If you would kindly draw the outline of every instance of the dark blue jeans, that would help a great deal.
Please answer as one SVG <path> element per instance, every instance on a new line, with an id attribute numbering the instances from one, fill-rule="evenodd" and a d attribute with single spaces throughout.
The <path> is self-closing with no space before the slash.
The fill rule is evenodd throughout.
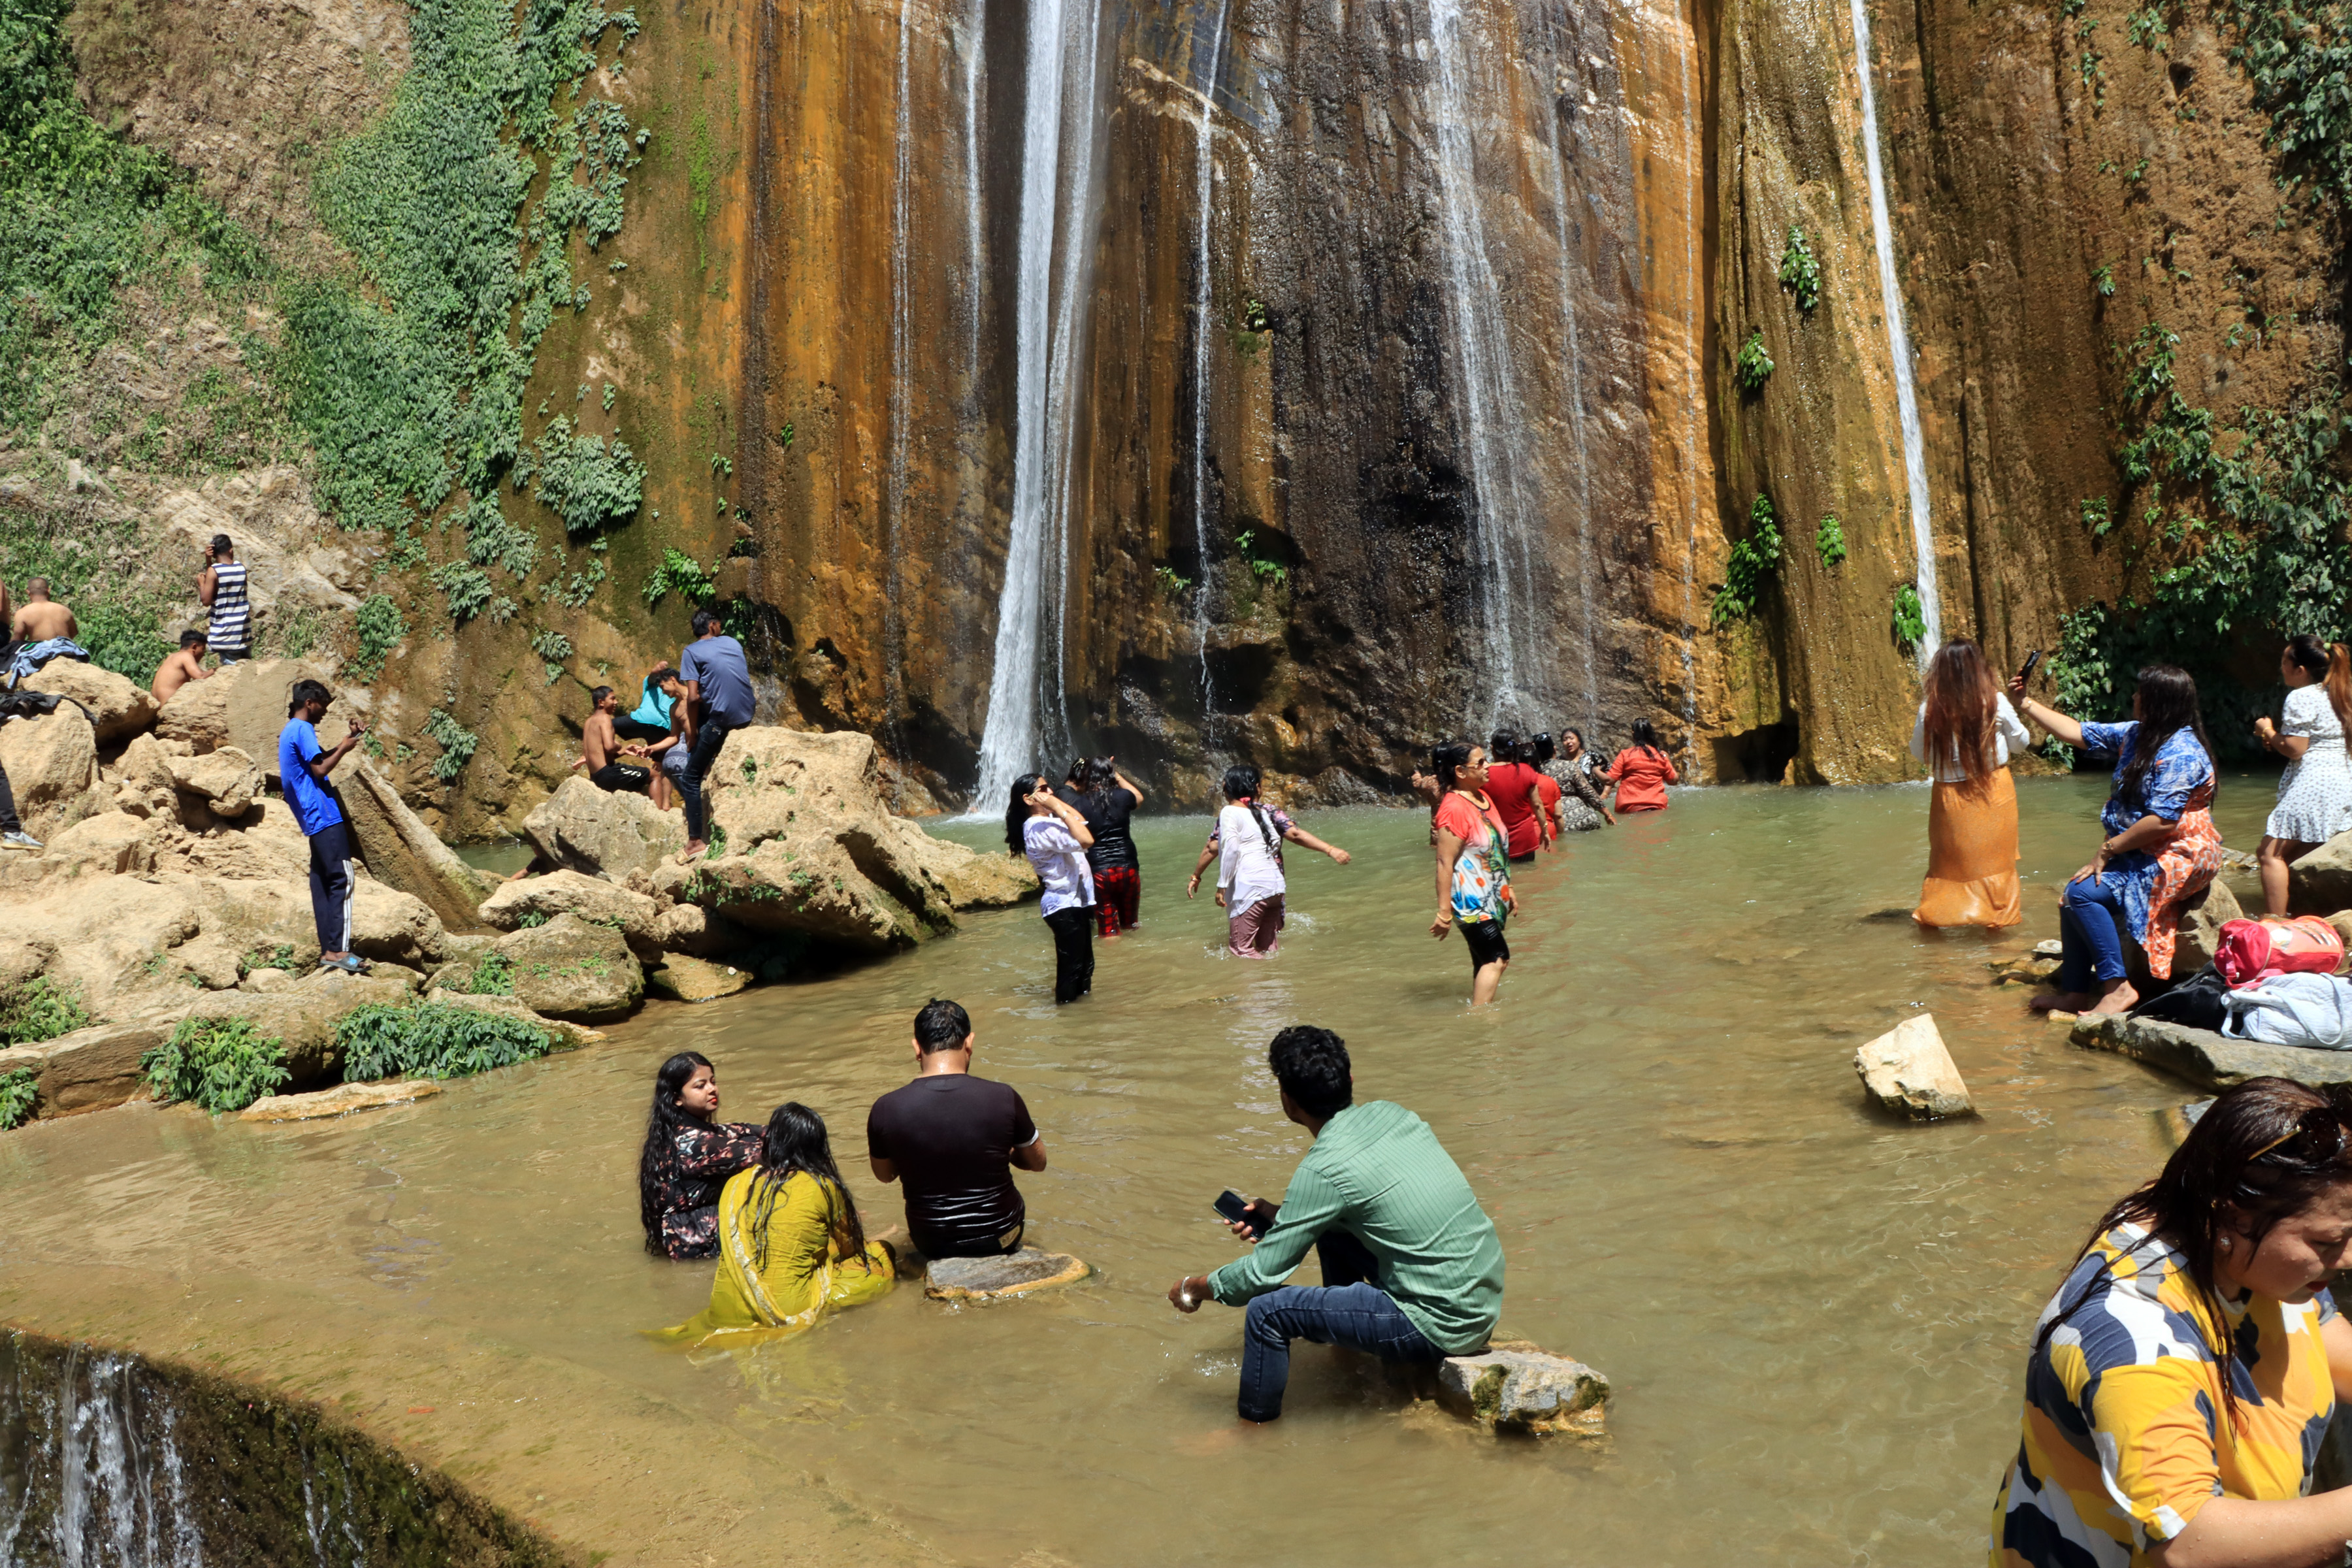
<path id="1" fill-rule="evenodd" d="M 1299 1339 L 1361 1351 L 1389 1361 L 1433 1364 L 1444 1357 L 1402 1313 L 1377 1282 L 1377 1262 L 1361 1242 L 1349 1232 L 1334 1230 L 1318 1239 L 1317 1249 L 1326 1284 L 1321 1287 L 1286 1287 L 1252 1300 L 1246 1310 L 1244 1352 L 1237 1409 L 1242 1419 L 1265 1423 L 1279 1417 L 1288 1374 L 1290 1341 Z"/>
<path id="2" fill-rule="evenodd" d="M 2063 956 L 2056 981 L 2061 992 L 2088 993 L 2094 977 L 2102 982 L 2125 978 L 2127 972 L 2118 926 L 2128 919 L 2118 890 L 2103 877 L 2068 883 L 2062 905 Z"/>

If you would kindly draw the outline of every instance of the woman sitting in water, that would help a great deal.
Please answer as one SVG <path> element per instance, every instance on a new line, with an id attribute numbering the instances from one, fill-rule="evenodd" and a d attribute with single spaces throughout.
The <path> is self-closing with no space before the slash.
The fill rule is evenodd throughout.
<path id="1" fill-rule="evenodd" d="M 641 1214 L 647 1251 L 681 1260 L 710 1257 L 715 1247 L 717 1204 L 721 1184 L 759 1159 L 762 1134 L 756 1125 L 720 1123 L 714 1120 L 720 1100 L 711 1063 L 699 1053 L 688 1051 L 673 1056 L 659 1068 L 640 1163 Z"/>
<path id="2" fill-rule="evenodd" d="M 1927 669 L 1926 693 L 1909 745 L 1913 757 L 1934 763 L 1929 821 L 1929 861 L 1915 921 L 1923 927 L 2003 929 L 2021 921 L 2016 796 L 2008 765 L 2012 746 L 2021 751 L 2031 745 L 2031 735 L 1999 687 L 1991 668 L 1974 640 L 1957 637 L 1938 648 Z"/>
<path id="3" fill-rule="evenodd" d="M 2270 816 L 2257 854 L 2267 916 L 2283 917 L 2288 913 L 2289 863 L 2352 826 L 2352 758 L 2347 757 L 2346 733 L 2352 718 L 2352 651 L 2341 643 L 2325 647 L 2318 638 L 2305 634 L 2292 640 L 2280 656 L 2281 677 L 2288 688 L 2280 725 L 2264 716 L 2255 721 L 2256 736 L 2263 747 L 2289 762 L 2278 785 L 2277 805 Z"/>
<path id="4" fill-rule="evenodd" d="M 1669 806 L 1665 785 L 1680 782 L 1671 759 L 1659 745 L 1653 722 L 1642 718 L 1633 723 L 1632 744 L 1616 755 L 1601 777 L 1617 783 L 1615 807 L 1621 813 L 1664 810 Z"/>
<path id="5" fill-rule="evenodd" d="M 2145 951 L 2151 976 L 2169 979 L 2179 918 L 2187 900 L 2208 886 L 2221 864 L 2222 845 L 2209 811 L 2215 796 L 2215 775 L 2192 678 L 2176 667 L 2157 665 L 2139 670 L 2131 721 L 2116 724 L 2080 722 L 2024 697 L 2023 677 L 2011 679 L 2009 690 L 2021 714 L 2071 745 L 2117 757 L 2111 795 L 2101 815 L 2106 836 L 2095 858 L 2069 880 L 2062 905 L 2063 957 L 2055 993 L 2037 996 L 2031 1005 L 2041 1010 L 2121 1012 L 2137 1003 L 2116 927 L 2120 921 Z"/>
<path id="6" fill-rule="evenodd" d="M 815 1112 L 795 1101 L 776 1108 L 765 1129 L 756 1165 L 729 1179 L 719 1199 L 717 1230 L 719 1262 L 707 1310 L 661 1337 L 704 1344 L 764 1339 L 813 1327 L 828 1311 L 866 1303 L 888 1292 L 897 1281 L 894 1256 L 886 1243 L 868 1242 L 832 1155 L 825 1126 Z"/>
<path id="7" fill-rule="evenodd" d="M 2283 1078 L 2252 1078 L 2213 1100 L 2156 1179 L 2108 1209 L 2041 1317 L 2026 1377 L 2021 1441 L 1995 1507 L 1990 1547 L 1993 1568 L 2080 1568 L 2080 1564 L 2336 1563 L 2352 1536 L 2352 1487 L 2305 1497 L 2336 1400 L 2352 1396 L 2352 1326 L 2337 1313 L 2326 1283 L 2352 1260 L 2352 1155 L 2345 1110 L 2315 1089 Z"/>

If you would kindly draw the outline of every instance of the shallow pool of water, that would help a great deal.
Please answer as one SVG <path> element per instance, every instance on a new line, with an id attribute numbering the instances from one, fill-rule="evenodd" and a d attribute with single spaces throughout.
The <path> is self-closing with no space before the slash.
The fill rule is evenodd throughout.
<path id="1" fill-rule="evenodd" d="M 568 1539 L 627 1561 L 765 1562 L 831 1551 L 968 1563 L 1957 1563 L 1979 1561 L 1992 1491 L 2014 1439 L 2024 1331 L 2086 1224 L 2162 1157 L 2157 1112 L 2188 1093 L 2132 1063 L 2073 1048 L 1983 968 L 2055 930 L 2054 889 L 2096 841 L 2093 780 L 2021 781 L 2029 921 L 1998 942 L 1863 917 L 1914 900 L 1924 853 L 1925 789 L 1694 791 L 1525 871 L 1501 1007 L 1472 1013 L 1460 941 L 1433 942 L 1425 815 L 1366 809 L 1308 816 L 1355 864 L 1291 854 L 1291 925 L 1273 963 L 1220 958 L 1218 910 L 1181 894 L 1203 820 L 1143 821 L 1144 929 L 1101 950 L 1095 996 L 1056 1011 L 1045 932 L 1033 908 L 987 914 L 910 957 L 698 1007 L 653 1006 L 595 1047 L 477 1080 L 415 1107 L 334 1123 L 266 1127 L 138 1107 L 36 1127 L 0 1142 L 0 1318 L 194 1356 L 326 1398 Z M 1082 1254 L 1099 1272 L 1082 1288 L 988 1310 L 947 1310 L 908 1289 L 760 1352 L 691 1360 L 637 1336 L 702 1306 L 709 1272 L 641 1253 L 633 1174 L 652 1067 L 687 1046 L 717 1060 L 729 1119 L 757 1120 L 785 1097 L 819 1109 L 873 1226 L 899 1217 L 862 1159 L 866 1107 L 908 1074 L 910 1016 L 930 995 L 960 998 L 977 1020 L 980 1071 L 1019 1086 L 1045 1131 L 1052 1169 L 1024 1179 L 1034 1241 Z M 1214 1306 L 1181 1318 L 1163 1300 L 1169 1282 L 1234 1255 L 1208 1205 L 1221 1186 L 1276 1194 L 1303 1147 L 1263 1066 L 1267 1037 L 1298 1020 L 1328 1025 L 1349 1039 L 1360 1097 L 1397 1100 L 1430 1120 L 1500 1227 L 1509 1268 L 1502 1330 L 1591 1362 L 1616 1382 L 1611 1438 L 1601 1447 L 1492 1443 L 1425 1414 L 1332 1352 L 1302 1346 L 1284 1422 L 1256 1433 L 1233 1426 L 1241 1315 Z M 1932 1010 L 1983 1114 L 1954 1124 L 1903 1126 L 1865 1110 L 1850 1064 L 1854 1047 L 1920 1009 Z M 2251 847 L 2272 783 L 2257 776 L 2224 789 L 2224 832 Z"/>

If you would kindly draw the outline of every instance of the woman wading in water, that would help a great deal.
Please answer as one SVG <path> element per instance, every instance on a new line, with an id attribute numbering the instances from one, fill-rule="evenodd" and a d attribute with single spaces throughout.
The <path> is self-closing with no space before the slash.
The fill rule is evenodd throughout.
<path id="1" fill-rule="evenodd" d="M 1580 731 L 1571 727 L 1562 730 L 1559 756 L 1540 760 L 1541 771 L 1559 784 L 1564 792 L 1558 815 L 1563 831 L 1584 832 L 1616 824 L 1595 781 L 1597 774 L 1591 757 L 1586 752 Z M 1538 737 L 1538 753 L 1542 748 L 1542 737 Z"/>
<path id="2" fill-rule="evenodd" d="M 825 1126 L 815 1111 L 790 1101 L 771 1114 L 756 1164 L 729 1180 L 719 1201 L 716 1234 L 719 1262 L 706 1311 L 657 1337 L 699 1345 L 740 1343 L 797 1332 L 812 1327 L 829 1312 L 867 1302 L 889 1292 L 896 1281 L 895 1259 L 886 1243 L 868 1242 L 832 1155 Z"/>
<path id="3" fill-rule="evenodd" d="M 1455 743 L 1434 749 L 1432 766 L 1442 793 L 1434 816 L 1437 911 L 1429 931 L 1439 941 L 1458 925 L 1474 965 L 1473 1005 L 1493 1002 L 1510 956 L 1505 935 L 1505 917 L 1517 909 L 1508 877 L 1508 834 L 1486 793 L 1487 755 L 1484 749 Z"/>
<path id="4" fill-rule="evenodd" d="M 1632 731 L 1632 744 L 1616 755 L 1601 777 L 1617 784 L 1615 805 L 1619 814 L 1664 810 L 1669 806 L 1665 785 L 1680 782 L 1675 765 L 1658 743 L 1654 723 L 1647 719 L 1636 720 Z"/>
<path id="5" fill-rule="evenodd" d="M 710 1257 L 715 1247 L 716 1205 L 722 1183 L 758 1161 L 763 1134 L 757 1125 L 714 1121 L 720 1100 L 711 1062 L 698 1052 L 674 1054 L 658 1070 L 640 1164 L 641 1215 L 647 1251 L 682 1260 Z"/>
<path id="6" fill-rule="evenodd" d="M 1240 764 L 1227 771 L 1222 787 L 1229 803 L 1212 829 L 1187 884 L 1187 900 L 1196 895 L 1204 871 L 1213 860 L 1222 860 L 1226 814 L 1235 805 L 1246 807 L 1254 818 L 1261 815 L 1277 840 L 1272 850 L 1276 879 L 1282 883 L 1286 914 L 1286 872 L 1283 866 L 1279 846 L 1284 841 L 1328 857 L 1338 866 L 1347 866 L 1352 858 L 1349 852 L 1322 839 L 1298 826 L 1281 806 L 1260 799 L 1261 772 L 1252 764 Z M 1242 953 L 1234 905 L 1222 868 L 1216 900 L 1228 910 L 1230 949 Z M 1270 955 L 1271 944 L 1263 954 L 1244 954 L 1249 956 Z"/>
<path id="7" fill-rule="evenodd" d="M 1134 930 L 1139 923 L 1139 858 L 1129 830 L 1133 810 L 1144 800 L 1142 791 L 1118 772 L 1113 756 L 1095 758 L 1087 768 L 1087 790 L 1074 801 L 1093 834 L 1087 854 L 1093 879 L 1100 937 L 1106 941 L 1117 940 L 1122 930 Z"/>
<path id="8" fill-rule="evenodd" d="M 1909 747 L 1915 758 L 1932 762 L 1933 782 L 1928 827 L 1929 864 L 1914 919 L 1922 927 L 2006 928 L 2023 920 L 2018 870 L 2018 825 L 2014 785 L 2008 768 L 2011 747 L 2025 750 L 2032 740 L 1974 641 L 1961 637 L 1942 645 L 1929 663 L 1925 695 Z"/>
<path id="9" fill-rule="evenodd" d="M 1990 1568 L 2082 1568 L 2085 1565 L 2319 1564 L 2342 1563 L 2352 1531 L 2352 1488 L 2304 1496 L 2336 1399 L 2352 1393 L 2352 1331 L 2326 1290 L 2331 1275 L 2352 1263 L 2352 1157 L 2346 1110 L 2316 1090 L 2284 1078 L 2253 1078 L 2213 1100 L 2156 1179 L 2108 1209 L 2041 1317 L 2026 1374 L 2021 1440 L 1995 1506 L 1990 1545 Z"/>
<path id="10" fill-rule="evenodd" d="M 2215 795 L 2215 773 L 2204 735 L 2193 679 L 2176 667 L 2158 665 L 2139 670 L 2131 721 L 2116 724 L 2080 722 L 2024 697 L 2024 678 L 2011 680 L 2010 692 L 2022 715 L 2072 746 L 2117 756 L 2111 793 L 2100 818 L 2106 835 L 2093 860 L 2071 878 L 2061 903 L 2063 953 L 2055 993 L 2036 996 L 2031 1005 L 2041 1010 L 2122 1012 L 2140 1000 L 2128 979 L 2117 923 L 2143 947 L 2152 977 L 2169 979 L 2179 918 L 2187 900 L 2208 886 L 2221 864 L 2222 845 L 2209 811 Z"/>
<path id="11" fill-rule="evenodd" d="M 1094 966 L 1092 928 L 1095 918 L 1096 891 L 1086 852 L 1094 840 L 1084 816 L 1072 805 L 1057 798 L 1043 774 L 1025 773 L 1013 783 L 1007 809 L 1006 834 L 1010 853 L 1026 858 L 1039 875 L 1043 889 L 1040 910 L 1053 935 L 1055 950 L 1055 1004 L 1071 1003 L 1090 991 Z"/>
<path id="12" fill-rule="evenodd" d="M 2352 759 L 2347 759 L 2346 731 L 2352 723 L 2352 653 L 2342 642 L 2324 647 L 2315 636 L 2294 637 L 2281 653 L 2281 679 L 2288 688 L 2280 725 L 2265 716 L 2255 721 L 2255 734 L 2265 749 L 2288 760 L 2280 782 L 2276 806 L 2270 816 L 2257 855 L 2268 916 L 2287 916 L 2290 863 L 2337 834 L 2352 828 Z"/>

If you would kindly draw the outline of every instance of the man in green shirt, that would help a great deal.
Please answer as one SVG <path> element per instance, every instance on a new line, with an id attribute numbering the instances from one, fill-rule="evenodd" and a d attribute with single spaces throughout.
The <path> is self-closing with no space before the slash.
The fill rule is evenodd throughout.
<path id="1" fill-rule="evenodd" d="M 1253 1200 L 1250 1222 L 1232 1225 L 1237 1236 L 1262 1233 L 1254 1253 L 1210 1274 L 1181 1279 L 1169 1292 L 1171 1302 L 1189 1314 L 1208 1296 L 1228 1306 L 1247 1306 L 1238 1409 L 1243 1420 L 1264 1423 L 1279 1417 L 1293 1339 L 1343 1345 L 1393 1361 L 1427 1363 L 1483 1349 L 1499 1314 L 1505 1267 L 1498 1237 L 1461 1172 L 1420 1117 L 1389 1101 L 1353 1104 L 1351 1066 L 1342 1039 L 1328 1029 L 1297 1025 L 1277 1034 L 1268 1054 L 1286 1116 L 1316 1135 L 1278 1206 Z M 1321 1288 L 1282 1285 L 1313 1246 L 1325 1279 Z"/>

